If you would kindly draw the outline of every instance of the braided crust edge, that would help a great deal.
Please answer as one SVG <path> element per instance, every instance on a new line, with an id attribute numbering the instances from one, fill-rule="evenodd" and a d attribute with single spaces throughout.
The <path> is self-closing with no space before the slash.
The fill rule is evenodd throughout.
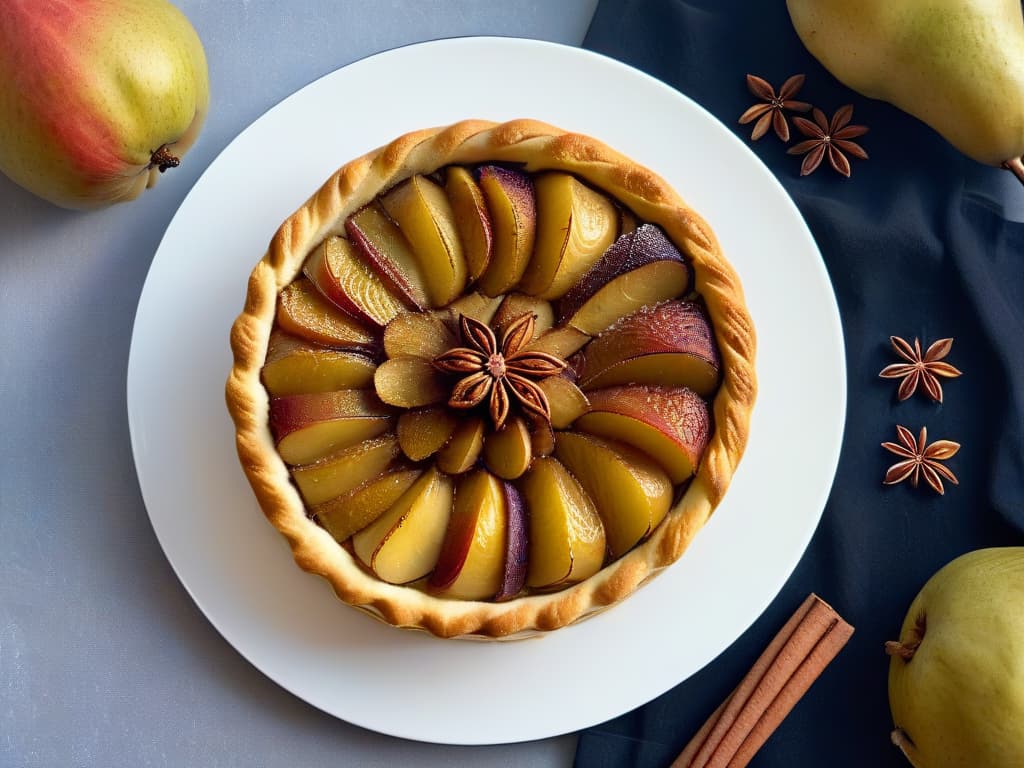
<path id="1" fill-rule="evenodd" d="M 227 406 L 236 426 L 236 443 L 240 461 L 266 517 L 289 540 L 297 565 L 328 580 L 339 598 L 392 625 L 424 630 L 440 637 L 518 638 L 568 625 L 619 601 L 681 556 L 721 499 L 744 451 L 755 394 L 755 334 L 737 275 L 721 253 L 711 228 L 658 176 L 592 138 L 531 120 L 515 120 L 503 124 L 468 119 L 447 127 L 412 132 L 343 166 L 298 210 L 281 225 L 250 277 L 244 309 L 231 329 L 234 364 L 226 385 Z M 724 376 L 713 406 L 715 427 L 697 474 L 684 494 L 649 539 L 590 578 L 562 591 L 495 603 L 446 599 L 378 580 L 361 569 L 350 554 L 305 514 L 304 505 L 274 444 L 268 422 L 269 397 L 260 381 L 279 291 L 297 276 L 310 249 L 330 234 L 342 234 L 346 217 L 411 174 L 431 172 L 448 164 L 474 164 L 488 161 L 520 163 L 529 172 L 549 169 L 570 171 L 625 204 L 644 220 L 657 224 L 693 263 L 697 289 L 704 298 L 720 350 Z"/>

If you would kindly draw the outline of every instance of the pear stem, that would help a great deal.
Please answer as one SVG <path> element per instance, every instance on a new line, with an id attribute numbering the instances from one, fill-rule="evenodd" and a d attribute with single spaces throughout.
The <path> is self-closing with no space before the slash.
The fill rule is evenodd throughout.
<path id="1" fill-rule="evenodd" d="M 885 644 L 885 652 L 890 656 L 898 656 L 905 661 L 910 661 L 915 654 L 921 641 L 914 641 L 906 644 L 896 641 L 887 641 Z"/>
<path id="2" fill-rule="evenodd" d="M 916 767 L 918 765 L 911 756 L 912 751 L 916 749 L 913 742 L 902 728 L 896 728 L 891 733 L 891 742 L 900 749 L 911 765 Z"/>
<path id="3" fill-rule="evenodd" d="M 163 145 L 151 154 L 151 159 L 150 168 L 156 166 L 161 174 L 170 168 L 174 168 L 180 166 L 180 159 L 171 153 L 166 145 Z"/>
<path id="4" fill-rule="evenodd" d="M 1024 183 L 1024 158 L 1018 157 L 1009 159 L 1002 164 L 1004 168 L 1012 172 L 1023 185 Z"/>

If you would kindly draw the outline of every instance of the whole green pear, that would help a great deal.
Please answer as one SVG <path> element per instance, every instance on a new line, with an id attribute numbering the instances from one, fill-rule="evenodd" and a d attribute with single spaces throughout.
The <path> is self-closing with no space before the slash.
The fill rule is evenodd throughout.
<path id="1" fill-rule="evenodd" d="M 135 198 L 154 183 L 161 172 L 177 164 L 199 134 L 208 107 L 209 91 L 207 64 L 201 41 L 184 15 L 166 0 L 0 0 L 0 171 L 30 191 L 63 207 L 93 208 Z"/>
<path id="2" fill-rule="evenodd" d="M 849 87 L 869 97 L 885 100 L 927 123 L 963 153 L 982 163 L 1007 166 L 1024 182 L 1024 23 L 1021 0 L 786 0 L 793 25 L 806 47 L 832 74 Z"/>
<path id="3" fill-rule="evenodd" d="M 893 739 L 915 768 L 1021 768 L 1024 764 L 1024 547 L 980 549 L 959 557 L 938 571 L 924 586 L 911 605 L 902 626 L 899 641 L 885 644 L 891 656 L 889 675 L 889 698 L 894 724 Z"/>

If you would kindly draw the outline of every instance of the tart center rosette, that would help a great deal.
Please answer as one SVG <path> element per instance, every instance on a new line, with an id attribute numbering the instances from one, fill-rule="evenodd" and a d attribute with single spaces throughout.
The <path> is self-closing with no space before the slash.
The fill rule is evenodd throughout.
<path id="1" fill-rule="evenodd" d="M 692 266 L 663 233 L 567 172 L 529 173 L 487 164 L 479 168 L 451 167 L 433 177 L 414 175 L 346 219 L 346 237 L 330 236 L 310 253 L 301 277 L 282 290 L 263 380 L 271 396 L 269 425 L 311 516 L 378 578 L 455 598 L 503 601 L 531 591 L 559 589 L 587 578 L 643 541 L 660 523 L 700 463 L 711 429 L 710 399 L 718 386 L 721 367 L 713 333 L 693 284 Z"/>

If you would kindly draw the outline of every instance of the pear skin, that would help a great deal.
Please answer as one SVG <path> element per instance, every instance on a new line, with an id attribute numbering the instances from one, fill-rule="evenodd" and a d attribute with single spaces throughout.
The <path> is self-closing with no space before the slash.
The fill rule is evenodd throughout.
<path id="1" fill-rule="evenodd" d="M 889 675 L 889 701 L 896 729 L 891 736 L 915 768 L 1018 768 L 1024 765 L 1024 552 L 1024 547 L 981 549 L 959 557 L 937 572 L 925 585 L 911 605 L 902 626 L 899 641 L 885 644 L 891 656 Z"/>
<path id="2" fill-rule="evenodd" d="M 795 29 L 809 51 L 840 81 L 866 96 L 885 100 L 928 124 L 964 154 L 980 162 L 1010 168 L 1024 184 L 1024 22 L 1020 0 L 840 0 L 786 0 Z"/>

